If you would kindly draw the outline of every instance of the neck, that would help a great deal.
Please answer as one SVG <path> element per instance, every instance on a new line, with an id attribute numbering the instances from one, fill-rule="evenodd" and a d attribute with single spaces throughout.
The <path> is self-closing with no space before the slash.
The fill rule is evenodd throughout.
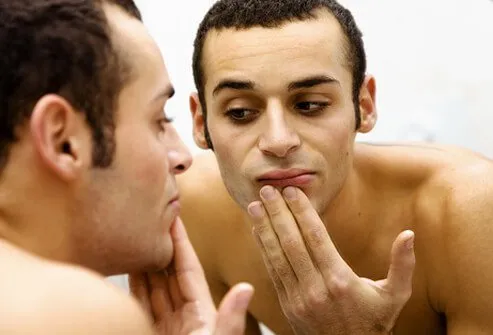
<path id="1" fill-rule="evenodd" d="M 367 251 L 371 242 L 376 228 L 373 211 L 373 206 L 367 205 L 370 198 L 369 187 L 356 169 L 353 166 L 341 190 L 330 202 L 321 216 L 325 226 L 331 238 L 337 246 L 339 251 L 344 259 L 357 259 Z"/>
<path id="2" fill-rule="evenodd" d="M 57 186 L 46 182 L 25 170 L 21 171 L 13 171 L 3 170 L 0 182 L 0 238 L 9 243 L 19 248 L 44 258 L 56 261 L 67 262 L 71 261 L 70 236 L 70 231 L 68 230 L 70 217 L 66 199 L 57 192 Z"/>

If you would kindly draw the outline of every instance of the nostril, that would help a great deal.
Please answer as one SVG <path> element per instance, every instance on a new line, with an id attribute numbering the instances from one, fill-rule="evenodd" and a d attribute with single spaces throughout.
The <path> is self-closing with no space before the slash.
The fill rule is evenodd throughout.
<path id="1" fill-rule="evenodd" d="M 174 168 L 177 170 L 182 171 L 186 170 L 185 169 L 185 165 L 181 164 L 180 164 Z"/>

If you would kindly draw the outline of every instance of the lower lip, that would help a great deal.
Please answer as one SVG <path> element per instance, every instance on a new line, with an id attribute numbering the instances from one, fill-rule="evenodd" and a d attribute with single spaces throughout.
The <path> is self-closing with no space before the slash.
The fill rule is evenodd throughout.
<path id="1" fill-rule="evenodd" d="M 259 180 L 259 182 L 266 185 L 270 185 L 276 187 L 299 186 L 305 186 L 311 183 L 315 179 L 315 175 L 313 174 L 303 174 L 295 177 L 282 179 L 265 179 Z"/>
<path id="2" fill-rule="evenodd" d="M 174 200 L 169 203 L 169 207 L 174 211 L 177 213 L 179 212 L 181 207 L 180 202 L 179 200 Z"/>

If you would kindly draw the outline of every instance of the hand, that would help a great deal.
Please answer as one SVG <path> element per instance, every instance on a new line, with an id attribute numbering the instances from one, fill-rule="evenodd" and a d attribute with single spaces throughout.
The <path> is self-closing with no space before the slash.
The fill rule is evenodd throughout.
<path id="1" fill-rule="evenodd" d="M 304 193 L 297 188 L 289 187 L 283 190 L 283 196 L 273 187 L 267 186 L 261 189 L 261 201 L 252 202 L 248 209 L 254 223 L 253 231 L 261 250 L 267 269 L 276 289 L 283 311 L 296 334 L 387 334 L 391 332 L 402 309 L 410 297 L 412 290 L 412 278 L 415 262 L 413 246 L 414 240 L 414 233 L 410 231 L 401 232 L 392 245 L 390 270 L 386 279 L 377 281 L 358 277 L 341 257 L 329 236 L 322 221 Z M 268 190 L 273 192 L 272 196 L 268 196 Z"/>
<path id="2" fill-rule="evenodd" d="M 174 261 L 164 273 L 130 274 L 129 279 L 131 291 L 141 303 L 145 309 L 152 317 L 159 334 L 190 334 L 194 335 L 211 334 L 243 334 L 245 329 L 247 308 L 253 294 L 253 288 L 247 284 L 239 284 L 233 287 L 224 298 L 217 312 L 210 293 L 203 270 L 190 242 L 182 222 L 179 218 L 170 230 L 175 250 Z"/>

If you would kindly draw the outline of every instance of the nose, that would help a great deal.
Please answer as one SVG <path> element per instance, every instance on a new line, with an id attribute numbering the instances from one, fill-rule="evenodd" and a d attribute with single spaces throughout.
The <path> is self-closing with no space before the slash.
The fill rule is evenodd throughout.
<path id="1" fill-rule="evenodd" d="M 285 157 L 300 147 L 301 141 L 296 131 L 291 128 L 286 117 L 285 113 L 282 108 L 276 108 L 276 110 L 267 111 L 266 124 L 266 128 L 259 141 L 259 149 L 264 153 L 270 156 L 273 156 L 281 158 Z"/>
<path id="2" fill-rule="evenodd" d="M 175 128 L 171 124 L 167 130 L 168 138 L 167 140 L 168 156 L 170 172 L 174 174 L 180 174 L 184 172 L 191 166 L 192 162 L 192 157 L 190 152 L 181 139 L 178 134 Z"/>

